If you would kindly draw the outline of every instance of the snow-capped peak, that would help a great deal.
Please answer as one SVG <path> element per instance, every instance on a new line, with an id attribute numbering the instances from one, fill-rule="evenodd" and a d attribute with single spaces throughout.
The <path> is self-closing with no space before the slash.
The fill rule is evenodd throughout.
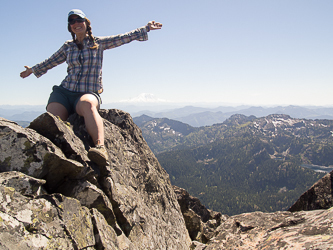
<path id="1" fill-rule="evenodd" d="M 120 101 L 122 102 L 139 103 L 154 103 L 163 102 L 167 102 L 166 100 L 158 98 L 153 94 L 149 93 L 142 93 L 136 97 L 125 100 Z"/>

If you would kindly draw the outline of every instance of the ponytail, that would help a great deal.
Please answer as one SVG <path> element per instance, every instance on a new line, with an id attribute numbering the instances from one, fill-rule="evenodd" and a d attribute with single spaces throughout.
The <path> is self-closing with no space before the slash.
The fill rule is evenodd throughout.
<path id="1" fill-rule="evenodd" d="M 87 32 L 90 39 L 93 43 L 93 46 L 89 48 L 92 49 L 96 49 L 98 48 L 98 44 L 97 44 L 93 35 L 92 34 L 91 30 L 91 26 L 88 26 L 87 28 Z"/>

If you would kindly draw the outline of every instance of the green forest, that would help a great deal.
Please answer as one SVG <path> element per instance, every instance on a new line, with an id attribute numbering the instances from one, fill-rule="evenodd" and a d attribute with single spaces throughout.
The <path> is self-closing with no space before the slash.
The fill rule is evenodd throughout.
<path id="1" fill-rule="evenodd" d="M 167 152 L 157 155 L 159 161 L 164 169 L 169 173 L 172 184 L 184 188 L 192 195 L 199 198 L 203 204 L 210 209 L 230 215 L 239 214 L 245 212 L 260 211 L 269 212 L 281 210 L 286 210 L 296 201 L 298 197 L 320 178 L 325 174 L 317 173 L 311 170 L 301 167 L 299 162 L 295 161 L 284 161 L 276 159 L 271 159 L 266 148 L 267 145 L 259 140 L 252 137 L 243 137 L 238 139 L 221 140 L 208 145 L 192 149 Z"/>
<path id="2" fill-rule="evenodd" d="M 175 123 L 171 124 L 166 120 L 159 124 L 156 119 L 152 130 L 146 129 L 149 122 L 142 125 L 143 134 L 150 147 L 163 151 L 155 153 L 162 167 L 169 173 L 172 184 L 184 188 L 192 195 L 199 198 L 207 208 L 226 214 L 231 215 L 255 211 L 271 212 L 281 210 L 287 210 L 299 197 L 306 190 L 325 174 L 301 167 L 302 163 L 324 165 L 333 165 L 333 143 L 331 131 L 333 130 L 333 121 L 323 120 L 314 121 L 310 120 L 293 119 L 284 115 L 273 115 L 263 118 L 247 117 L 240 115 L 235 115 L 221 124 L 193 129 L 187 128 L 187 134 L 180 136 Z"/>

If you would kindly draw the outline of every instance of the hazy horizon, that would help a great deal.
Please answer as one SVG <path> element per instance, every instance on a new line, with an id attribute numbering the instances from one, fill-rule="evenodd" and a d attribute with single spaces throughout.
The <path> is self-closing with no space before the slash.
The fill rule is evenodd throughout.
<path id="1" fill-rule="evenodd" d="M 133 107 L 140 110 L 145 108 L 156 109 L 160 109 L 164 106 L 166 109 L 175 108 L 181 108 L 189 106 L 207 108 L 230 107 L 238 108 L 251 107 L 264 107 L 262 108 L 281 107 L 296 106 L 308 108 L 314 108 L 323 107 L 328 108 L 333 107 L 333 105 L 295 105 L 291 104 L 281 105 L 282 104 L 268 105 L 262 104 L 254 105 L 242 103 L 236 103 L 214 102 L 180 102 L 174 102 L 167 100 L 163 100 L 153 94 L 149 93 L 142 93 L 137 96 L 129 99 L 105 103 L 104 99 L 101 108 L 113 108 L 110 106 Z M 20 107 L 24 108 L 25 107 L 29 108 L 34 107 L 38 107 L 45 110 L 46 104 L 0 104 L 0 108 L 8 108 L 10 109 Z M 148 96 L 145 100 L 144 98 Z"/>

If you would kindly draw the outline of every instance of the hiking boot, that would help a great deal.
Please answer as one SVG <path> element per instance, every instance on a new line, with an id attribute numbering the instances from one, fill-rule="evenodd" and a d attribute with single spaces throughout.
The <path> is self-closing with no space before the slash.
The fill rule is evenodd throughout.
<path id="1" fill-rule="evenodd" d="M 108 165 L 108 154 L 104 146 L 105 145 L 97 145 L 94 147 L 89 149 L 88 153 L 88 157 L 91 161 L 95 163 L 99 166 L 102 167 L 106 167 L 104 166 Z"/>

